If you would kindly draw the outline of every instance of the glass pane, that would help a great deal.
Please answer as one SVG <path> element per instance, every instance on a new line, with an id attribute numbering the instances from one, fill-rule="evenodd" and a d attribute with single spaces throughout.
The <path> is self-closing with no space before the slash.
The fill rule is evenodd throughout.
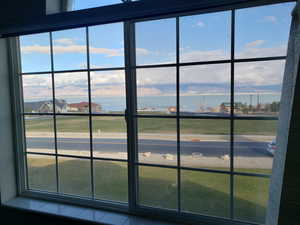
<path id="1" fill-rule="evenodd" d="M 59 154 L 76 155 L 90 156 L 90 143 L 89 122 L 89 116 L 82 116 L 78 117 L 74 116 L 57 116 L 56 120 L 57 132 L 57 146 Z"/>
<path id="2" fill-rule="evenodd" d="M 137 81 L 137 107 L 138 113 L 143 114 L 167 114 L 171 113 L 176 106 L 176 68 L 173 67 L 169 68 L 164 68 L 142 69 L 137 69 L 137 73 L 136 77 Z"/>
<path id="3" fill-rule="evenodd" d="M 86 69 L 87 67 L 87 57 L 86 34 L 86 28 L 76 28 L 78 29 L 65 30 L 53 32 L 53 36 L 54 70 L 57 71 L 65 70 Z"/>
<path id="4" fill-rule="evenodd" d="M 126 122 L 124 117 L 93 117 L 93 153 L 94 157 L 106 158 L 127 159 L 127 135 Z"/>
<path id="5" fill-rule="evenodd" d="M 228 170 L 230 166 L 230 120 L 192 119 L 181 119 L 180 124 L 180 136 L 181 140 L 180 144 L 181 154 L 181 165 L 187 167 L 205 168 L 223 170 Z"/>
<path id="6" fill-rule="evenodd" d="M 138 150 L 139 162 L 145 163 L 171 165 L 177 165 L 177 142 L 176 123 L 176 119 L 168 119 L 164 118 L 160 119 L 152 118 L 138 118 Z"/>
<path id="7" fill-rule="evenodd" d="M 229 217 L 230 209 L 230 175 L 205 172 L 191 171 L 181 170 L 182 210 L 195 213 L 212 215 L 213 216 L 225 217 Z"/>
<path id="8" fill-rule="evenodd" d="M 136 43 L 136 61 L 137 65 L 161 64 L 170 63 L 175 63 L 176 55 L 176 21 L 173 17 L 172 19 L 166 19 L 143 22 L 135 23 Z"/>
<path id="9" fill-rule="evenodd" d="M 125 72 L 122 70 L 115 71 L 91 72 L 90 77 L 91 75 L 91 83 L 92 107 L 92 113 L 124 113 L 126 108 L 126 100 L 125 77 Z"/>
<path id="10" fill-rule="evenodd" d="M 91 172 L 90 166 L 91 166 L 90 160 L 81 159 L 77 159 L 64 157 L 59 157 L 58 160 L 59 182 L 59 188 L 61 193 L 80 196 L 87 197 L 91 197 L 91 176 L 90 172 Z"/>
<path id="11" fill-rule="evenodd" d="M 212 13 L 199 15 L 180 17 L 180 62 L 189 62 L 204 61 L 230 59 L 230 44 L 231 22 L 231 14 L 229 10 L 224 12 Z"/>
<path id="12" fill-rule="evenodd" d="M 259 116 L 262 115 L 269 115 L 274 116 L 278 115 L 279 111 L 282 83 L 284 71 L 285 61 L 281 60 L 281 61 L 252 62 L 250 63 L 239 63 L 235 65 L 235 111 L 236 114 L 251 115 Z"/>
<path id="13" fill-rule="evenodd" d="M 235 53 L 237 58 L 269 57 L 272 56 L 285 56 L 286 52 L 291 20 L 291 13 L 296 3 L 284 3 L 280 4 L 241 9 L 236 11 L 236 27 L 235 31 L 236 37 L 236 51 Z"/>
<path id="14" fill-rule="evenodd" d="M 234 197 L 235 202 L 234 203 L 234 214 L 236 219 L 237 219 L 264 224 L 265 222 L 266 211 L 268 202 L 269 194 L 269 184 L 270 182 L 268 178 L 262 178 L 243 176 L 235 176 L 234 182 L 235 180 L 234 188 L 235 192 Z"/>
<path id="15" fill-rule="evenodd" d="M 86 71 L 81 73 L 63 73 L 55 74 L 55 89 L 56 113 L 89 113 L 88 92 L 88 80 Z M 100 107 L 96 102 L 94 108 Z"/>
<path id="16" fill-rule="evenodd" d="M 217 64 L 215 65 L 207 65 L 195 66 L 181 67 L 180 74 L 180 106 L 181 114 L 196 115 L 226 116 L 229 116 L 230 110 L 230 64 Z"/>
<path id="17" fill-rule="evenodd" d="M 89 27 L 89 41 L 90 63 L 90 68 L 102 68 L 104 67 L 108 68 L 117 67 L 124 67 L 124 42 L 123 23 L 115 23 L 113 24 L 95 26 Z"/>
<path id="18" fill-rule="evenodd" d="M 53 116 L 25 116 L 25 124 L 26 146 L 26 150 L 30 152 L 36 152 L 53 153 L 55 150 L 54 130 L 53 128 L 54 124 L 53 120 Z"/>
<path id="19" fill-rule="evenodd" d="M 95 192 L 95 196 L 97 199 L 112 200 L 112 201 L 127 202 L 128 200 L 128 186 L 127 167 L 127 163 L 119 162 L 114 162 L 94 160 L 94 172 Z"/>
<path id="20" fill-rule="evenodd" d="M 23 90 L 24 108 L 24 112 L 33 113 L 46 113 L 53 112 L 53 103 L 52 86 L 52 82 L 51 75 L 49 74 L 45 74 L 41 75 L 23 75 L 22 78 Z"/>
<path id="21" fill-rule="evenodd" d="M 39 34 L 20 36 L 21 63 L 22 71 L 23 73 L 30 72 L 35 72 L 50 71 L 51 69 L 50 45 L 50 40 L 49 33 L 42 33 L 40 34 Z"/>
<path id="22" fill-rule="evenodd" d="M 80 10 L 85 9 L 98 7 L 103 6 L 116 4 L 123 3 L 123 1 L 121 0 L 88 0 L 74 0 L 73 6 L 73 10 Z"/>
<path id="23" fill-rule="evenodd" d="M 270 174 L 272 173 L 272 169 L 273 157 L 277 147 L 276 144 L 277 120 L 235 120 L 235 134 L 234 141 L 235 139 L 234 147 L 235 163 L 234 163 L 236 171 L 247 172 Z"/>
<path id="24" fill-rule="evenodd" d="M 177 209 L 177 169 L 167 169 L 163 168 L 151 167 L 139 166 L 139 203 L 142 205 L 156 207 L 158 208 Z"/>
<path id="25" fill-rule="evenodd" d="M 43 191 L 55 192 L 56 190 L 56 161 L 54 156 L 31 155 L 30 155 L 27 155 L 28 177 L 28 184 L 30 189 L 38 190 Z"/>

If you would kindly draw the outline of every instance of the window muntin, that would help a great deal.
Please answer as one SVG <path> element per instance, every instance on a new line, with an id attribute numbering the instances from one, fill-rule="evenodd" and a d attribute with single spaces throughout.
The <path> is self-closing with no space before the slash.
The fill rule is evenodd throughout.
<path id="1" fill-rule="evenodd" d="M 135 84 L 128 84 L 127 88 L 133 88 L 136 92 L 137 110 L 136 115 L 130 115 L 137 124 L 136 128 L 130 128 L 129 133 L 138 132 L 140 121 L 149 121 L 152 128 L 156 125 L 150 121 L 160 120 L 157 126 L 161 126 L 164 131 L 164 135 L 157 134 L 157 129 L 152 129 L 151 134 L 159 141 L 168 142 L 172 141 L 172 149 L 174 156 L 172 160 L 168 160 L 168 157 L 158 160 L 153 159 L 149 161 L 141 160 L 140 153 L 141 145 L 137 142 L 137 151 L 135 156 L 138 161 L 127 160 L 124 144 L 127 140 L 126 128 L 118 122 L 125 119 L 123 111 L 92 112 L 92 104 L 88 106 L 88 112 L 80 113 L 70 113 L 54 114 L 50 112 L 45 114 L 52 116 L 55 126 L 60 117 L 81 117 L 86 119 L 88 128 L 80 127 L 81 131 L 88 131 L 84 133 L 90 144 L 84 154 L 56 154 L 60 150 L 55 146 L 55 153 L 49 153 L 56 161 L 56 171 L 58 171 L 63 162 L 85 162 L 77 164 L 85 164 L 84 171 L 81 176 L 86 191 L 71 188 L 81 180 L 70 177 L 56 179 L 59 183 L 51 182 L 57 187 L 54 192 L 63 193 L 69 195 L 78 195 L 86 197 L 119 202 L 133 201 L 127 195 L 137 195 L 137 201 L 138 207 L 151 207 L 176 211 L 180 208 L 182 212 L 226 218 L 233 220 L 263 223 L 267 204 L 268 192 L 264 191 L 262 197 L 257 194 L 259 201 L 253 202 L 246 198 L 247 192 L 254 194 L 259 190 L 268 190 L 270 175 L 270 168 L 260 168 L 255 164 L 249 168 L 239 168 L 238 153 L 246 148 L 253 149 L 248 147 L 249 141 L 247 135 L 259 137 L 259 145 L 267 147 L 269 139 L 265 137 L 267 132 L 271 132 L 270 136 L 275 137 L 274 132 L 276 124 L 278 109 L 278 101 L 272 113 L 268 111 L 256 112 L 249 115 L 249 110 L 240 110 L 243 104 L 248 101 L 250 97 L 245 100 L 244 95 L 257 91 L 255 85 L 265 85 L 261 80 L 268 78 L 271 73 L 268 64 L 279 64 L 275 67 L 281 69 L 283 65 L 285 54 L 279 55 L 269 55 L 265 58 L 261 55 L 256 55 L 260 58 L 252 58 L 248 60 L 250 56 L 240 59 L 239 55 L 240 49 L 236 47 L 236 52 L 223 59 L 219 58 L 209 58 L 203 61 L 201 57 L 187 62 L 181 62 L 181 45 L 182 33 L 181 24 L 188 28 L 187 22 L 181 23 L 186 17 L 175 18 L 135 23 L 136 33 L 135 31 L 136 47 L 130 50 L 136 52 L 140 46 L 147 50 L 144 44 L 148 42 L 153 54 L 157 49 L 155 42 L 165 43 L 167 51 L 162 48 L 162 57 L 147 55 L 142 57 L 136 54 L 137 66 L 133 65 L 130 69 L 136 71 L 136 90 L 134 88 Z M 196 84 L 200 84 L 207 79 L 216 83 L 221 80 L 223 84 L 211 86 L 204 91 L 208 93 L 218 89 L 222 91 L 223 101 L 215 97 L 219 104 L 219 108 L 227 112 L 226 115 L 210 111 L 201 113 L 195 110 L 190 110 L 188 114 L 183 114 L 181 107 L 185 100 L 181 97 L 189 96 L 184 87 L 184 82 L 190 82 L 186 77 L 192 77 L 193 72 L 198 75 Z M 204 139 L 204 142 L 216 141 L 216 133 L 212 135 L 212 140 L 208 137 L 207 133 L 211 132 L 209 123 L 214 123 L 214 121 L 225 122 L 228 127 L 220 126 L 219 135 L 223 136 L 222 156 L 217 157 L 221 164 L 216 161 L 208 166 L 201 162 L 192 166 L 185 157 L 194 157 L 185 153 L 185 144 L 195 144 L 194 135 L 201 135 L 200 144 Z M 122 147 L 122 154 L 105 156 L 96 154 L 93 143 L 95 132 L 93 119 L 97 118 L 101 122 L 106 116 L 112 120 L 118 118 L 119 121 L 114 123 L 119 124 L 113 132 L 122 138 L 119 143 Z M 86 55 L 86 64 L 78 71 L 64 71 L 72 74 L 78 72 L 87 73 L 87 81 L 81 83 L 87 86 L 86 91 L 89 104 L 99 99 L 101 95 L 93 97 L 92 76 L 103 76 L 104 80 L 112 83 L 121 77 L 112 75 L 112 79 L 104 78 L 106 71 L 128 71 L 130 67 L 120 68 L 120 64 L 113 64 L 117 67 L 97 68 L 90 70 L 91 66 L 90 59 L 91 54 L 82 53 L 80 54 Z M 141 113 L 139 109 L 139 90 L 148 83 L 154 89 L 161 85 L 167 85 L 162 89 L 169 93 L 165 96 L 157 96 L 156 101 L 150 99 L 154 96 L 144 96 L 144 102 L 148 101 L 160 104 L 168 98 L 172 98 L 172 104 L 167 112 L 156 106 L 160 110 L 145 110 Z M 167 44 L 164 37 L 149 39 L 141 30 L 147 27 L 150 34 L 149 27 L 155 30 L 164 30 L 165 24 L 170 21 L 172 22 L 168 29 L 168 34 L 172 39 Z M 224 49 L 232 53 L 233 47 L 239 45 L 237 31 L 240 24 L 238 15 L 242 9 L 225 12 L 223 14 L 234 16 L 236 30 L 230 41 L 234 46 L 228 42 Z M 127 169 L 126 165 L 138 172 L 134 180 L 138 186 L 138 193 L 129 193 L 127 185 Z M 222 192 L 213 196 L 211 201 L 203 199 L 201 204 L 211 206 L 207 209 L 188 201 L 196 194 L 205 195 L 206 190 L 210 193 Z M 280 94 L 281 82 L 279 73 L 271 79 L 267 79 L 268 83 L 264 90 L 271 90 Z M 173 76 L 167 75 L 172 73 L 160 73 L 167 78 L 165 83 L 154 79 L 147 79 L 155 76 L 152 71 L 160 71 L 171 68 Z M 245 84 L 251 80 L 247 74 L 247 71 L 255 71 L 248 74 L 258 73 L 260 84 L 255 83 L 250 87 L 245 88 Z M 59 68 L 56 72 L 55 64 L 49 72 L 55 85 L 56 76 L 63 75 Z M 222 69 L 219 77 L 209 75 L 200 68 L 206 68 L 212 74 L 218 74 L 214 70 L 227 64 L 227 69 Z M 87 52 L 90 50 L 89 41 L 84 35 L 91 34 L 89 30 L 93 27 L 88 27 L 88 30 L 82 29 L 84 39 Z M 42 158 L 44 155 L 31 149 L 27 154 L 28 158 L 33 155 Z M 103 168 L 109 168 L 105 174 L 101 174 L 101 169 L 95 170 L 96 161 Z M 162 189 L 162 195 L 158 195 L 151 199 L 151 192 Z M 43 189 L 37 181 L 36 186 L 28 183 L 28 188 L 35 189 Z M 268 165 L 272 165 L 272 156 L 264 154 L 264 158 L 268 158 Z M 38 113 L 31 113 L 25 112 L 23 116 L 37 116 Z M 164 126 L 168 120 L 176 121 L 170 126 Z M 103 177 L 107 174 L 117 178 L 110 180 Z M 137 135 L 138 142 L 140 137 L 147 136 L 147 132 L 141 135 L 140 131 Z M 118 184 L 118 188 L 109 190 L 108 186 Z M 292 4 L 287 3 L 277 5 L 289 5 L 289 9 L 286 13 L 291 11 Z M 53 47 L 54 31 L 49 37 Z M 162 137 L 171 131 L 172 135 L 166 139 Z M 215 179 L 215 177 L 220 177 L 215 183 L 206 181 Z M 64 168 L 61 173 L 67 173 L 71 168 Z M 23 71 L 22 77 L 33 75 Z M 52 99 L 57 100 L 54 87 Z M 100 127 L 100 136 L 109 133 L 109 129 L 102 134 Z M 258 158 L 254 158 L 245 162 L 249 164 Z M 224 208 L 220 207 L 220 202 L 227 203 Z M 260 124 L 270 124 L 263 129 Z M 241 144 L 241 136 L 243 136 L 245 142 Z M 253 150 L 265 151 L 261 147 Z M 246 11 L 256 10 L 258 8 L 250 8 Z M 201 180 L 199 177 L 207 177 L 207 180 Z M 187 135 L 189 143 L 184 143 Z M 250 140 L 251 145 L 258 140 Z M 167 150 L 163 147 L 159 146 L 158 149 Z M 106 161 L 110 166 L 103 166 Z M 166 200 L 164 196 L 168 196 L 170 201 Z M 143 41 L 143 38 L 148 38 L 148 41 Z M 123 92 L 121 88 L 125 83 L 118 87 Z M 92 74 L 92 72 L 99 72 L 99 74 Z M 197 151 L 201 151 L 201 148 L 197 147 Z M 197 101 L 201 100 L 198 95 Z M 133 96 L 123 96 L 128 98 Z M 278 96 L 272 100 L 277 100 Z M 262 66 L 258 66 L 261 62 Z M 77 68 L 69 68 L 72 70 Z"/>

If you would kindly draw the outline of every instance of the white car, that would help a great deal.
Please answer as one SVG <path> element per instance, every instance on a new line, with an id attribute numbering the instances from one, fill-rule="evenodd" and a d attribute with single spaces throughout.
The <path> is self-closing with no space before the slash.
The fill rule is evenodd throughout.
<path id="1" fill-rule="evenodd" d="M 267 150 L 273 157 L 277 148 L 276 141 L 276 139 L 274 139 L 269 143 L 268 143 L 266 151 Z"/>

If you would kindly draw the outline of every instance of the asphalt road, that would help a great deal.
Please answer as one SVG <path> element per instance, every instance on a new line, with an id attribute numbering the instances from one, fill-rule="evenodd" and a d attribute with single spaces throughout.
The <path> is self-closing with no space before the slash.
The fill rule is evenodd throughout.
<path id="1" fill-rule="evenodd" d="M 181 154 L 186 155 L 190 155 L 193 153 L 200 153 L 204 156 L 209 157 L 219 157 L 230 153 L 230 146 L 228 142 L 220 141 L 211 141 L 189 142 L 183 141 L 181 144 Z M 176 141 L 143 139 L 139 141 L 138 147 L 139 153 L 147 152 L 164 154 L 168 153 L 173 155 L 177 153 Z M 271 157 L 266 150 L 267 144 L 266 142 L 235 142 L 234 147 L 235 145 L 234 152 L 235 156 L 254 157 Z M 127 152 L 127 147 L 126 140 L 120 139 L 95 138 L 93 141 L 93 147 L 94 151 L 107 152 L 111 153 L 114 152 Z M 58 138 L 58 149 L 65 150 L 71 150 L 90 151 L 90 143 L 88 138 Z M 27 138 L 27 148 L 32 150 L 37 149 L 54 149 L 54 143 L 53 139 L 47 138 Z"/>

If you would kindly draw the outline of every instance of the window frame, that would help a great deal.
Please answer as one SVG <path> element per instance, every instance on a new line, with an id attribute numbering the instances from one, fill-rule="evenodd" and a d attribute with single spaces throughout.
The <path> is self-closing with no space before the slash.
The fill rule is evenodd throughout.
<path id="1" fill-rule="evenodd" d="M 23 115 L 29 115 L 32 113 L 22 113 L 24 106 L 22 105 L 23 93 L 20 77 L 25 74 L 43 74 L 43 72 L 31 73 L 21 73 L 21 69 L 18 38 L 10 38 L 9 42 L 10 48 L 10 57 L 15 76 L 11 76 L 13 107 L 16 156 L 17 163 L 18 189 L 19 195 L 23 196 L 92 207 L 112 210 L 148 216 L 151 215 L 164 218 L 168 215 L 173 220 L 180 222 L 187 221 L 210 224 L 256 224 L 235 219 L 223 218 L 183 212 L 173 212 L 169 210 L 143 206 L 138 204 L 138 165 L 178 169 L 177 176 L 180 177 L 180 170 L 184 170 L 221 173 L 230 174 L 231 198 L 233 197 L 233 176 L 236 175 L 268 178 L 272 175 L 262 174 L 256 174 L 234 171 L 233 163 L 234 157 L 233 149 L 234 137 L 234 120 L 277 120 L 277 117 L 247 117 L 234 115 L 234 63 L 281 60 L 285 60 L 287 56 L 265 57 L 238 59 L 234 59 L 235 25 L 235 13 L 236 9 L 252 7 L 243 5 L 235 6 L 227 8 L 217 8 L 213 10 L 198 10 L 187 13 L 173 14 L 124 22 L 125 63 L 124 67 L 116 68 L 92 69 L 88 68 L 83 70 L 55 71 L 55 73 L 66 72 L 101 71 L 115 69 L 124 69 L 126 80 L 126 91 L 127 109 L 125 113 L 116 116 L 125 116 L 127 122 L 128 158 L 124 161 L 128 161 L 128 206 L 120 203 L 110 201 L 98 200 L 66 195 L 27 190 L 26 185 L 28 182 L 24 176 L 27 166 L 24 154 L 26 155 L 26 144 L 24 131 L 25 129 Z M 177 86 L 176 91 L 177 112 L 175 116 L 156 115 L 138 115 L 136 112 L 136 69 L 141 68 L 153 68 L 176 67 L 176 79 L 179 81 L 179 71 L 182 66 L 187 66 L 216 64 L 229 63 L 231 67 L 231 104 L 230 117 L 188 116 L 179 115 L 180 100 L 179 87 L 180 82 L 175 82 Z M 179 163 L 176 167 L 139 163 L 137 159 L 137 118 L 174 118 L 177 122 L 177 147 L 180 143 L 180 119 L 222 119 L 229 120 L 231 129 L 230 132 L 230 171 L 218 171 L 206 169 L 187 168 L 180 166 L 180 148 L 177 149 L 177 158 Z M 226 11 L 231 11 L 231 58 L 227 60 L 205 61 L 184 63 L 179 62 L 179 17 L 184 16 L 197 15 L 211 12 Z M 176 18 L 176 62 L 171 64 L 146 65 L 136 66 L 135 61 L 135 22 L 155 20 L 163 18 Z M 87 116 L 91 119 L 93 115 L 90 111 Z M 50 115 L 41 113 L 34 113 L 34 115 Z M 179 185 L 178 199 L 180 199 L 180 181 Z M 89 89 L 89 101 L 91 104 L 91 98 Z M 233 212 L 233 203 L 231 203 L 231 212 Z M 102 114 L 96 116 L 112 116 Z M 49 114 L 56 114 L 55 110 Z M 50 33 L 50 40 L 52 38 L 51 31 Z M 88 24 L 86 29 L 88 35 Z M 54 73 L 52 64 L 52 74 Z"/>

